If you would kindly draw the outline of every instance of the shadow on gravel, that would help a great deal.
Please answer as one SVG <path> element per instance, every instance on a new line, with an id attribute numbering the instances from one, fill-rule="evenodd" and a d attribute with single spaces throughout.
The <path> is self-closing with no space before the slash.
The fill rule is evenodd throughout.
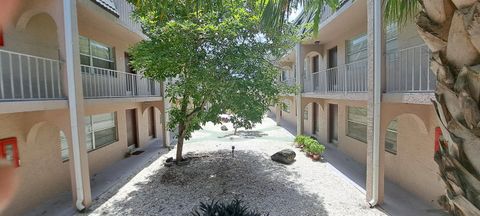
<path id="1" fill-rule="evenodd" d="M 304 190 L 302 186 L 297 183 L 299 176 L 296 172 L 287 170 L 287 166 L 272 162 L 268 156 L 252 151 L 236 151 L 234 159 L 229 151 L 223 151 L 188 155 L 193 158 L 189 165 L 183 166 L 163 167 L 157 170 L 144 181 L 135 184 L 136 190 L 130 192 L 125 200 L 117 201 L 99 210 L 98 214 L 106 215 L 190 215 L 191 211 L 197 208 L 200 202 L 210 202 L 211 200 L 230 201 L 236 198 L 243 200 L 251 209 L 264 213 L 268 213 L 272 216 L 279 215 L 285 216 L 328 215 L 323 204 L 323 198 Z"/>

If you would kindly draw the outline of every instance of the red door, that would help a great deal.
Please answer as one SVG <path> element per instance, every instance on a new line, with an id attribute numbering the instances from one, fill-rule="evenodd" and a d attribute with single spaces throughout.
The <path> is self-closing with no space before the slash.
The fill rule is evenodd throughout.
<path id="1" fill-rule="evenodd" d="M 19 165 L 19 158 L 17 142 L 16 138 L 8 138 L 6 139 L 0 140 L 0 158 L 2 159 L 6 159 L 6 160 L 11 162 L 15 167 L 18 167 Z"/>

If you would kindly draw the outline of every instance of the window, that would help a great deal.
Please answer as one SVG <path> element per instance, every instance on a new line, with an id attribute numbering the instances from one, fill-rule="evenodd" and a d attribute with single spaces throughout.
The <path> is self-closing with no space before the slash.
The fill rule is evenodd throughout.
<path id="1" fill-rule="evenodd" d="M 0 158 L 4 159 L 8 161 L 14 165 L 15 167 L 19 167 L 20 163 L 17 143 L 17 139 L 15 138 L 9 138 L 1 140 L 0 141 Z"/>
<path id="2" fill-rule="evenodd" d="M 308 113 L 308 108 L 305 108 L 304 113 L 304 120 L 308 120 L 308 116 L 309 112 Z"/>
<path id="3" fill-rule="evenodd" d="M 366 33 L 356 37 L 352 39 L 347 41 L 346 48 L 346 55 L 347 63 L 350 63 L 362 60 L 367 58 L 368 57 L 367 48 L 367 37 Z"/>
<path id="4" fill-rule="evenodd" d="M 68 144 L 67 139 L 63 131 L 60 131 L 59 136 L 60 143 L 61 149 L 61 157 L 63 161 L 65 161 L 69 159 L 69 155 Z"/>
<path id="5" fill-rule="evenodd" d="M 317 55 L 313 57 L 312 60 L 312 71 L 313 73 L 318 72 L 319 72 L 319 55 Z"/>
<path id="6" fill-rule="evenodd" d="M 387 53 L 394 52 L 398 49 L 398 45 L 397 41 L 398 37 L 398 27 L 397 23 L 391 23 L 386 26 L 386 51 Z"/>
<path id="7" fill-rule="evenodd" d="M 111 144 L 117 141 L 117 137 L 116 118 L 115 113 L 105 113 L 107 114 L 102 114 L 90 116 L 85 117 L 86 144 L 89 151 Z"/>
<path id="8" fill-rule="evenodd" d="M 81 65 L 107 69 L 115 70 L 115 64 L 114 53 L 113 48 L 109 46 L 95 41 L 82 36 L 80 36 L 80 55 Z M 85 67 L 82 67 L 83 70 L 90 70 Z"/>
<path id="9" fill-rule="evenodd" d="M 365 108 L 353 107 L 348 107 L 347 109 L 348 114 L 347 125 L 347 136 L 356 139 L 365 143 L 367 142 L 367 109 Z"/>
<path id="10" fill-rule="evenodd" d="M 290 113 L 291 105 L 289 101 L 290 100 L 284 100 L 283 103 L 282 110 L 285 112 Z"/>
<path id="11" fill-rule="evenodd" d="M 386 133 L 385 140 L 385 150 L 390 153 L 395 154 L 397 154 L 397 137 L 398 133 L 397 130 L 398 126 L 398 122 L 397 119 L 393 119 L 388 126 Z"/>
<path id="12" fill-rule="evenodd" d="M 288 79 L 288 71 L 286 70 L 282 70 L 281 77 L 281 81 L 287 81 Z"/>

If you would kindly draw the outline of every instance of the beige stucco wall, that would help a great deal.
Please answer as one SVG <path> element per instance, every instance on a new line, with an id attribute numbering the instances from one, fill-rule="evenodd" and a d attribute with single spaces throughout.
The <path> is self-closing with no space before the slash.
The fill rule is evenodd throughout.
<path id="1" fill-rule="evenodd" d="M 60 147 L 59 133 L 61 129 L 70 140 L 70 131 L 68 110 L 63 110 L 32 112 L 0 115 L 0 139 L 17 137 L 21 165 L 17 169 L 20 181 L 20 186 L 11 205 L 3 215 L 15 215 L 30 209 L 63 192 L 67 192 L 71 189 L 70 172 L 70 161 L 62 161 Z M 116 112 L 117 122 L 118 141 L 88 153 L 89 168 L 91 176 L 114 163 L 124 158 L 127 151 L 126 114 L 126 109 L 137 109 L 139 141 L 140 147 L 144 147 L 152 138 L 148 133 L 148 114 L 144 113 L 142 103 L 116 103 L 114 107 L 109 103 L 91 104 L 87 102 L 86 109 L 86 115 Z M 160 111 L 155 108 L 155 129 L 158 135 L 161 135 Z"/>
<path id="2" fill-rule="evenodd" d="M 397 155 L 385 152 L 385 161 L 384 165 L 386 178 L 399 185 L 412 193 L 429 202 L 433 205 L 437 205 L 436 201 L 443 192 L 443 184 L 437 173 L 438 168 L 433 159 L 434 151 L 434 129 L 437 125 L 433 107 L 429 105 L 401 104 L 392 103 L 382 103 L 382 130 L 381 143 L 384 143 L 387 124 L 392 120 L 396 118 L 398 122 L 397 151 Z M 319 130 L 316 136 L 321 143 L 328 143 L 328 137 L 329 125 L 328 122 L 329 104 L 338 104 L 338 143 L 336 147 L 356 161 L 365 165 L 367 157 L 367 144 L 347 136 L 347 107 L 366 107 L 366 101 L 360 101 L 330 100 L 309 98 L 304 97 L 302 102 L 309 113 L 309 119 L 304 121 L 304 128 L 305 134 L 312 135 L 312 102 L 318 103 L 318 112 Z M 384 192 L 388 193 L 388 189 Z"/>
<path id="3" fill-rule="evenodd" d="M 74 190 L 71 184 L 72 163 L 68 161 L 62 161 L 59 136 L 60 129 L 66 134 L 70 146 L 71 133 L 68 109 L 64 106 L 59 106 L 63 108 L 46 111 L 33 111 L 18 113 L 0 114 L 0 139 L 16 137 L 18 142 L 19 154 L 21 163 L 17 170 L 20 186 L 12 203 L 3 215 L 18 215 L 61 193 Z M 62 0 L 19 0 L 18 11 L 12 12 L 12 18 L 3 26 L 5 45 L 2 49 L 64 61 L 64 50 L 63 7 Z M 98 99 L 80 100 L 79 103 L 84 103 L 85 115 L 91 115 L 112 112 L 116 112 L 117 122 L 118 141 L 98 149 L 88 152 L 88 157 L 90 176 L 97 173 L 119 160 L 123 159 L 127 150 L 126 109 L 137 109 L 137 118 L 139 146 L 143 147 L 154 137 L 148 136 L 148 129 L 149 113 L 145 111 L 152 102 L 150 98 L 138 99 Z M 117 24 L 116 18 L 90 1 L 83 0 L 77 1 L 78 11 L 79 34 L 114 47 L 117 70 L 125 71 L 125 63 L 124 54 L 131 45 L 141 40 L 140 36 Z M 162 103 L 159 99 L 154 101 L 157 107 L 155 111 L 155 130 L 158 138 L 162 135 L 161 115 L 160 110 Z M 44 110 L 49 100 L 42 103 L 32 103 L 30 110 Z M 63 92 L 66 93 L 65 67 L 62 67 Z"/>
<path id="4" fill-rule="evenodd" d="M 288 101 L 290 104 L 290 112 L 285 112 L 282 108 L 281 114 L 281 118 L 283 122 L 284 120 L 287 124 L 292 125 L 296 125 L 296 107 L 295 98 L 290 96 L 285 96 L 287 97 L 282 97 L 282 101 Z"/>

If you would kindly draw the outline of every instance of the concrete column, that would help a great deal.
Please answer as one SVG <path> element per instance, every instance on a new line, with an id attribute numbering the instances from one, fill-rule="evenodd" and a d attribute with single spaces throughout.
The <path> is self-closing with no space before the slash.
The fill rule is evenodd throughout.
<path id="1" fill-rule="evenodd" d="M 382 8 L 381 3 L 374 0 L 367 0 L 367 17 L 368 53 L 368 91 L 367 130 L 367 177 L 366 181 L 367 201 L 370 202 L 376 198 L 374 191 L 376 191 L 378 196 L 375 204 L 381 204 L 384 199 L 384 143 L 380 143 L 380 135 L 384 132 L 380 130 L 381 105 L 382 81 L 381 75 L 384 72 L 374 73 L 385 68 L 381 65 L 376 67 L 376 63 L 380 62 L 383 63 L 384 55 L 384 46 L 382 46 L 383 13 L 375 13 L 375 7 Z M 376 77 L 375 74 L 380 74 L 380 77 Z M 373 15 L 375 14 L 379 15 L 378 17 Z M 374 184 L 375 181 L 379 184 Z"/>
<path id="2" fill-rule="evenodd" d="M 169 101 L 166 97 L 166 89 L 167 81 L 164 81 L 162 87 L 163 102 L 164 110 L 162 121 L 163 127 L 163 143 L 164 147 L 169 147 L 171 144 L 171 133 L 168 128 L 169 118 L 169 113 L 170 105 Z"/>
<path id="3" fill-rule="evenodd" d="M 79 211 L 91 205 L 91 194 L 89 168 L 88 162 L 87 147 L 85 143 L 84 107 L 84 103 L 80 62 L 79 43 L 79 38 L 76 1 L 64 0 L 63 5 L 65 43 L 62 51 L 65 58 L 65 65 L 68 83 L 68 97 L 71 132 L 71 145 L 73 154 L 71 160 L 73 171 L 71 171 L 72 177 L 73 198 Z"/>
<path id="4" fill-rule="evenodd" d="M 277 126 L 280 126 L 281 124 L 281 106 L 277 104 L 276 106 L 275 104 L 275 118 Z"/>
<path id="5" fill-rule="evenodd" d="M 300 91 L 296 93 L 295 97 L 296 111 L 296 121 L 297 135 L 299 135 L 303 134 L 303 127 L 304 129 L 303 120 L 303 113 L 302 100 L 302 96 L 304 81 L 304 55 L 301 43 L 297 44 L 296 45 L 295 49 L 296 53 L 296 85 L 300 87 Z"/>

